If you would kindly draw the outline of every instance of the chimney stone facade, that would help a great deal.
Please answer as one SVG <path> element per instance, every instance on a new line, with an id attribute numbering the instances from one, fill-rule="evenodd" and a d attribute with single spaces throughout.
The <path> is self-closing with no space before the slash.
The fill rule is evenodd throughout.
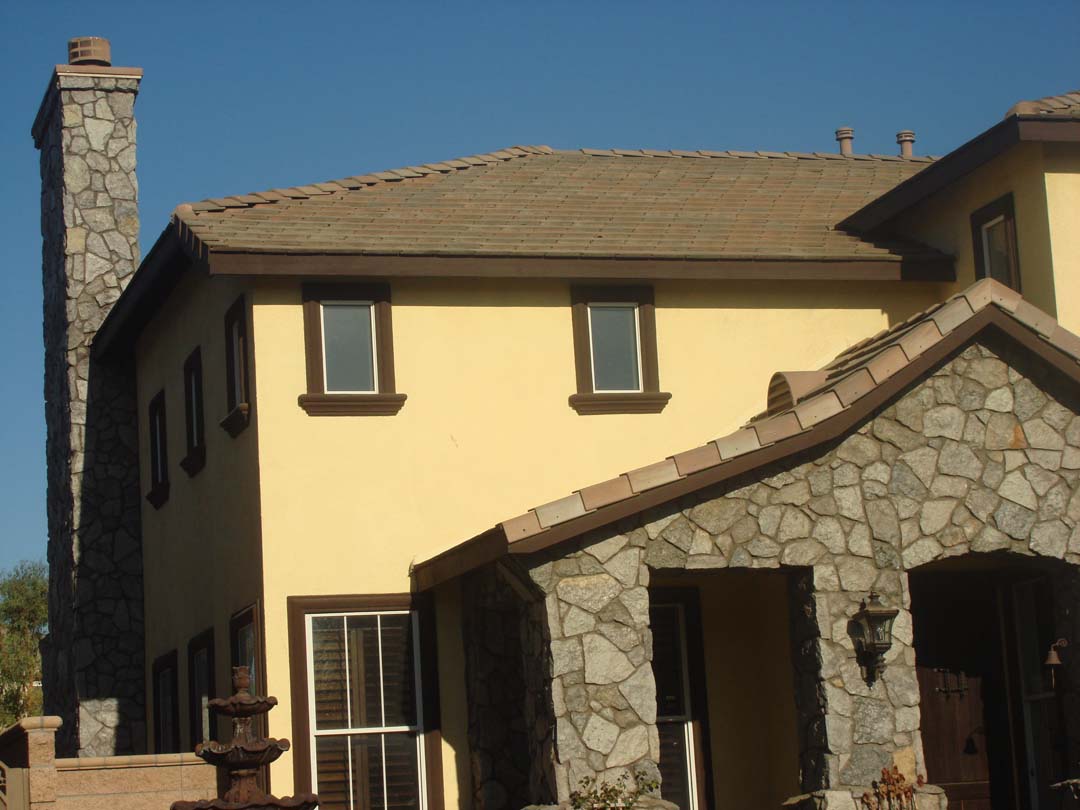
<path id="1" fill-rule="evenodd" d="M 137 417 L 133 367 L 99 363 L 89 354 L 92 339 L 139 263 L 135 101 L 143 71 L 100 63 L 56 65 L 31 132 L 40 152 L 44 317 L 49 589 L 49 635 L 43 644 L 44 711 L 64 718 L 57 742 L 59 755 L 97 756 L 143 752 L 146 747 L 142 568 Z"/>

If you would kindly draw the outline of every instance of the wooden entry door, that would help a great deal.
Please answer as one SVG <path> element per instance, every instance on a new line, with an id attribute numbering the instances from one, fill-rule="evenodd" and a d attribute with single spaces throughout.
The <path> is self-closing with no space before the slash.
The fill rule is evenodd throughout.
<path id="1" fill-rule="evenodd" d="M 950 807 L 959 810 L 992 810 L 990 771 L 983 687 L 984 675 L 970 666 L 959 665 L 952 667 L 917 666 L 917 673 L 921 697 L 921 721 L 925 756 L 928 768 L 933 774 L 931 781 L 946 790 Z"/>

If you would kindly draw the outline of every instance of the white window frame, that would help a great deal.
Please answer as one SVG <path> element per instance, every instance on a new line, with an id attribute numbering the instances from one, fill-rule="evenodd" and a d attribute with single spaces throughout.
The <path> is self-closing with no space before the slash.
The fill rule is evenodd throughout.
<path id="1" fill-rule="evenodd" d="M 333 394 L 367 395 L 379 393 L 379 371 L 378 364 L 376 318 L 375 314 L 376 302 L 368 300 L 333 299 L 319 301 L 320 336 L 321 345 L 323 384 L 324 393 Z M 341 306 L 366 306 L 368 310 L 370 325 L 371 342 L 370 346 L 373 382 L 373 389 L 369 391 L 363 390 L 331 390 L 327 382 L 326 359 L 327 355 L 325 337 L 324 314 L 326 306 L 336 307 Z"/>
<path id="2" fill-rule="evenodd" d="M 989 245 L 988 232 L 992 227 L 1006 222 L 1006 216 L 1002 214 L 980 225 L 980 233 L 982 241 L 983 251 L 983 261 L 985 265 L 984 270 L 987 278 L 993 278 L 992 269 L 990 265 L 990 249 Z"/>
<path id="3" fill-rule="evenodd" d="M 313 792 L 318 793 L 317 754 L 317 737 L 349 737 L 372 734 L 412 733 L 416 735 L 419 809 L 424 810 L 428 807 L 422 686 L 420 666 L 419 612 L 411 610 L 368 610 L 312 613 L 305 615 L 305 635 L 309 722 L 311 783 Z M 385 706 L 382 649 L 381 616 L 408 615 L 412 626 L 415 712 L 416 726 L 378 726 L 342 729 L 317 729 L 313 645 L 312 641 L 313 621 L 320 618 L 341 618 L 347 622 L 349 617 L 374 616 L 377 620 L 377 633 L 379 653 L 380 709 L 385 721 Z M 347 760 L 348 771 L 349 806 L 355 809 L 354 785 L 351 753 Z M 383 797 L 384 807 L 389 806 L 387 790 L 385 744 L 385 738 L 382 742 Z M 349 695 L 349 657 L 345 655 L 346 694 Z M 351 703 L 346 706 L 351 724 Z"/>
<path id="4" fill-rule="evenodd" d="M 586 304 L 590 360 L 590 371 L 594 393 L 639 393 L 644 391 L 640 321 L 640 305 L 636 302 L 608 302 L 590 302 Z M 626 308 L 631 307 L 634 313 L 635 339 L 635 348 L 638 379 L 638 387 L 631 389 L 603 389 L 598 387 L 596 383 L 596 364 L 593 349 L 592 314 L 593 308 Z"/>

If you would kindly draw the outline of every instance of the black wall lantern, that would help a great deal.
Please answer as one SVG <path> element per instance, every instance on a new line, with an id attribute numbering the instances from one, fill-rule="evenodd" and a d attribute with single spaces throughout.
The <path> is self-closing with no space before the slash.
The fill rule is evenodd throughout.
<path id="1" fill-rule="evenodd" d="M 853 640 L 858 661 L 864 670 L 867 683 L 872 686 L 886 666 L 884 657 L 892 644 L 892 626 L 900 610 L 885 607 L 880 600 L 880 595 L 871 591 L 849 623 L 849 632 Z"/>

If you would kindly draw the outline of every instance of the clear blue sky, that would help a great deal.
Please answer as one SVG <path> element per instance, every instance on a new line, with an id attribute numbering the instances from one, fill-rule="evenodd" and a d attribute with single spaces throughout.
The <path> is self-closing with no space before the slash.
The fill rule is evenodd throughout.
<path id="1" fill-rule="evenodd" d="M 0 317 L 10 348 L 0 353 L 0 515 L 0 569 L 20 558 L 44 557 L 46 541 L 38 166 L 29 130 L 54 63 L 65 61 L 67 37 L 92 34 L 111 38 L 114 64 L 146 69 L 136 110 L 144 253 L 179 202 L 310 182 L 476 153 L 520 143 L 570 146 L 832 151 L 836 126 L 854 126 L 857 151 L 892 153 L 898 129 L 916 129 L 920 153 L 943 154 L 996 122 L 1015 101 L 1080 88 L 1080 3 L 956 2 L 654 2 L 440 3 L 384 2 L 76 2 L 0 0 L 5 65 L 0 73 L 0 230 Z"/>

